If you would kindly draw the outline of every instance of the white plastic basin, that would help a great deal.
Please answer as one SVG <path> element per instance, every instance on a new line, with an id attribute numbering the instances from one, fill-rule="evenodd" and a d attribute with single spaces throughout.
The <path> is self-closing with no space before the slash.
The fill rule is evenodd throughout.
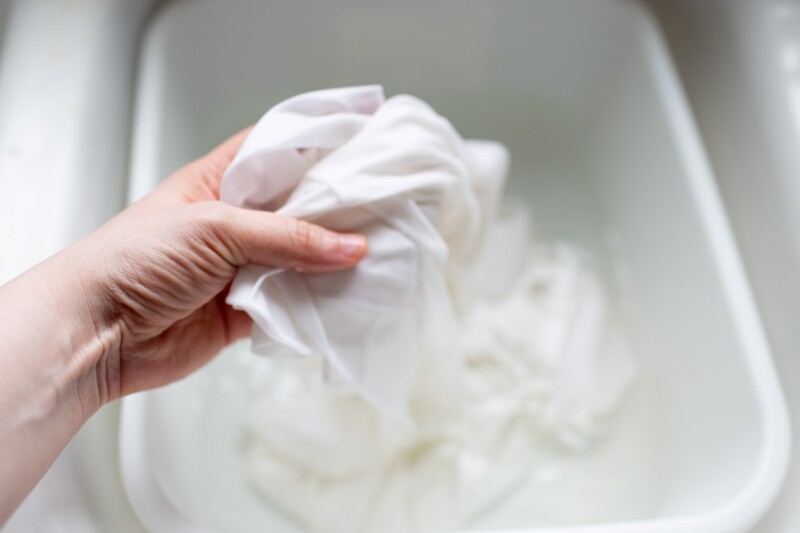
<path id="1" fill-rule="evenodd" d="M 170 4 L 154 18 L 144 44 L 135 119 L 131 195 L 139 198 L 173 170 L 257 118 L 274 103 L 297 92 L 332 86 L 382 82 L 389 93 L 408 92 L 423 98 L 454 123 L 464 136 L 497 139 L 509 145 L 513 160 L 509 193 L 531 204 L 538 232 L 548 238 L 567 238 L 594 253 L 608 282 L 617 288 L 618 307 L 637 352 L 641 374 L 607 438 L 588 454 L 562 457 L 557 480 L 532 480 L 533 486 L 475 527 L 496 531 L 647 531 L 700 532 L 745 531 L 764 512 L 778 491 L 787 462 L 789 437 L 785 407 L 762 331 L 705 155 L 660 35 L 648 15 L 632 2 L 568 0 L 487 2 L 269 4 L 254 0 L 177 2 Z M 240 423 L 258 362 L 247 354 L 225 354 L 201 372 L 175 385 L 124 400 L 120 459 L 127 492 L 140 518 L 153 531 L 301 531 L 249 491 L 242 472 Z"/>

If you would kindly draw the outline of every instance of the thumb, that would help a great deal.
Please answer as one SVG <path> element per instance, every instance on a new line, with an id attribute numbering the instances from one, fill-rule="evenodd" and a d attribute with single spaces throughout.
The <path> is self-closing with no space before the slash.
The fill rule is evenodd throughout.
<path id="1" fill-rule="evenodd" d="M 234 263 L 240 266 L 250 263 L 293 269 L 300 272 L 319 273 L 335 271 L 353 266 L 363 258 L 367 249 L 367 240 L 363 235 L 352 233 L 340 233 L 328 230 L 306 221 L 269 212 L 246 209 L 218 203 L 217 207 L 222 215 L 214 232 L 230 252 Z"/>

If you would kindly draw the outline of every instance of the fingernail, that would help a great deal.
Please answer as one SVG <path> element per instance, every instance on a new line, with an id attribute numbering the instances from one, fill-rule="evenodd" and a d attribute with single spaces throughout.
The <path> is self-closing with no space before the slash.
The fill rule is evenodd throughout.
<path id="1" fill-rule="evenodd" d="M 364 236 L 356 234 L 339 234 L 339 252 L 341 256 L 347 259 L 354 259 L 363 255 L 366 245 L 366 239 Z"/>

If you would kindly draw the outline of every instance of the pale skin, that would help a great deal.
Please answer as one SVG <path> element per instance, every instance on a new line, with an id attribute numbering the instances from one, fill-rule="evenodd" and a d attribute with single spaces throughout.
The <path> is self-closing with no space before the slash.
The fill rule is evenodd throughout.
<path id="1" fill-rule="evenodd" d="M 240 266 L 251 263 L 295 269 L 312 275 L 351 267 L 365 255 L 368 244 L 362 235 L 336 233 L 308 223 L 272 213 L 237 208 L 218 202 L 220 178 L 246 135 L 246 129 L 168 178 L 156 190 L 77 243 L 41 263 L 0 288 L 0 434 L 0 521 L 2 525 L 42 476 L 75 433 L 102 405 L 131 393 L 165 385 L 197 370 L 231 342 L 249 335 L 251 324 L 249 317 L 225 304 L 225 292 Z"/>

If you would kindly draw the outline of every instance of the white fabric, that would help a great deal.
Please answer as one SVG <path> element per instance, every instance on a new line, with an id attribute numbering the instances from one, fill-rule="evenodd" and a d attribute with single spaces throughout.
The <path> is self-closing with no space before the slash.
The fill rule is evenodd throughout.
<path id="1" fill-rule="evenodd" d="M 506 149 L 495 143 L 465 144 L 449 123 L 418 99 L 402 95 L 385 102 L 379 85 L 319 91 L 294 97 L 274 107 L 257 123 L 222 179 L 221 200 L 239 206 L 270 210 L 315 222 L 331 229 L 361 232 L 369 238 L 369 254 L 355 269 L 333 274 L 307 276 L 293 271 L 252 265 L 241 269 L 234 282 L 227 302 L 248 312 L 254 321 L 253 350 L 268 355 L 284 352 L 325 357 L 328 382 L 347 390 L 354 390 L 382 410 L 409 419 L 409 401 L 425 360 L 424 373 L 436 382 L 435 374 L 455 375 L 457 349 L 452 310 L 444 273 L 447 259 L 468 254 L 480 236 L 481 212 L 473 181 L 488 190 L 495 186 L 486 182 L 486 172 L 506 167 Z M 443 410 L 453 401 L 445 398 Z M 448 357 L 430 357 L 434 352 Z"/>
<path id="2" fill-rule="evenodd" d="M 603 418 L 617 405 L 633 374 L 632 363 L 603 287 L 584 255 L 569 246 L 533 243 L 526 209 L 500 207 L 509 156 L 501 145 L 486 141 L 463 141 L 446 121 L 418 99 L 402 95 L 383 102 L 380 87 L 360 87 L 303 94 L 276 106 L 261 119 L 224 177 L 222 199 L 241 206 L 274 210 L 337 229 L 366 233 L 370 241 L 369 255 L 353 271 L 317 276 L 253 266 L 241 269 L 228 300 L 254 317 L 254 350 L 269 355 L 281 351 L 320 358 L 273 359 L 274 368 L 248 415 L 245 465 L 252 486 L 271 503 L 316 532 L 396 533 L 464 526 L 525 483 L 552 440 L 581 451 L 603 432 Z"/>

